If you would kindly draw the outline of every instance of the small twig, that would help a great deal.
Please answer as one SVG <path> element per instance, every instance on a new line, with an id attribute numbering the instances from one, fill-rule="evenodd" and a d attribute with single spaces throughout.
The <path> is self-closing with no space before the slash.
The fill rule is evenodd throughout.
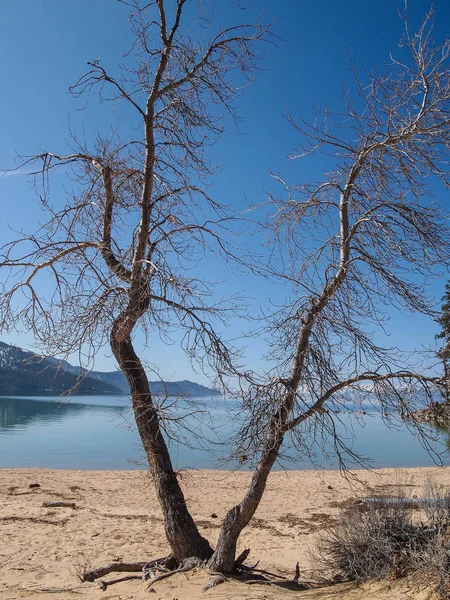
<path id="1" fill-rule="evenodd" d="M 58 593 L 69 592 L 73 592 L 80 593 L 76 591 L 83 588 L 86 589 L 85 586 L 74 586 L 76 587 L 62 588 L 40 588 L 34 591 L 38 592 L 47 593 Z"/>
<path id="2" fill-rule="evenodd" d="M 286 579 L 278 575 L 262 570 L 253 569 L 256 571 L 278 578 L 278 580 L 266 579 L 262 577 L 258 579 L 250 579 L 245 581 L 245 583 L 250 584 L 254 584 L 277 585 L 280 587 L 299 589 L 308 589 L 309 585 L 299 582 L 300 574 L 300 569 L 298 561 L 295 567 L 295 573 L 293 579 Z M 247 572 L 248 568 L 245 569 Z"/>
<path id="3" fill-rule="evenodd" d="M 286 580 L 286 578 L 285 577 L 269 571 L 262 569 L 258 569 L 254 567 L 248 567 L 244 565 L 243 565 L 242 569 L 246 571 L 244 572 L 252 572 L 259 573 L 280 579 L 281 580 Z M 259 562 L 255 564 L 259 564 Z"/>
<path id="4" fill-rule="evenodd" d="M 13 553 L 8 556 L 7 555 L 1 564 L 0 562 L 0 569 L 4 568 L 10 561 L 12 558 L 21 552 L 21 550 L 17 550 L 17 551 Z"/>
<path id="5" fill-rule="evenodd" d="M 252 566 L 250 566 L 242 565 L 242 568 L 246 570 L 251 570 L 251 571 L 255 570 L 258 565 L 260 562 L 260 560 L 259 560 Z"/>
<path id="6" fill-rule="evenodd" d="M 274 580 L 270 580 L 263 578 L 259 578 L 261 579 L 251 579 L 243 581 L 247 584 L 257 584 L 268 585 L 277 584 L 281 583 L 281 582 Z"/>
<path id="7" fill-rule="evenodd" d="M 296 590 L 300 590 L 309 589 L 310 585 L 294 580 L 271 580 L 263 578 L 259 579 L 244 580 L 244 583 L 248 584 L 275 585 L 283 588 Z"/>
<path id="8" fill-rule="evenodd" d="M 53 502 L 45 501 L 47 502 L 43 502 L 42 506 L 45 507 L 53 507 L 51 508 L 57 507 L 61 507 L 76 508 L 76 503 L 72 502 L 65 502 L 59 501 Z"/>
<path id="9" fill-rule="evenodd" d="M 57 525 L 64 526 L 71 518 L 65 518 L 58 521 L 54 521 L 49 519 L 43 519 L 35 517 L 29 517 L 13 515 L 9 516 L 0 517 L 0 521 L 10 522 L 21 521 L 26 521 L 34 523 L 44 524 L 51 525 Z"/>

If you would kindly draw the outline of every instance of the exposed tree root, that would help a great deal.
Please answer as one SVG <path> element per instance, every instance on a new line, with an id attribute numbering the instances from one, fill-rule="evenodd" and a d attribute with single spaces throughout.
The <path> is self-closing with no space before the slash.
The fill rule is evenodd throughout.
<path id="1" fill-rule="evenodd" d="M 201 566 L 204 562 L 202 560 L 196 557 L 191 557 L 183 561 L 178 568 L 172 570 L 166 573 L 164 573 L 154 578 L 149 584 L 148 588 L 150 588 L 157 582 L 172 576 L 178 573 L 186 572 L 192 570 L 193 568 Z"/>
<path id="2" fill-rule="evenodd" d="M 286 579 L 278 575 L 259 569 L 254 569 L 243 566 L 242 573 L 258 572 L 263 574 L 254 579 L 241 579 L 244 583 L 249 584 L 276 585 L 287 589 L 298 590 L 310 589 L 310 584 L 299 582 L 300 572 L 299 563 L 297 563 L 295 569 L 295 576 L 291 579 Z M 268 579 L 262 575 L 267 574 L 272 577 L 276 577 L 278 579 Z"/>
<path id="3" fill-rule="evenodd" d="M 92 582 L 114 572 L 140 572 L 144 573 L 157 565 L 164 566 L 171 557 L 163 557 L 152 561 L 138 562 L 115 562 L 94 570 L 88 571 L 83 574 L 83 582 Z"/>
<path id="4" fill-rule="evenodd" d="M 205 592 L 210 589 L 228 580 L 224 575 L 220 574 L 218 574 L 209 581 L 202 590 L 202 592 Z"/>
<path id="5" fill-rule="evenodd" d="M 138 575 L 130 575 L 119 578 L 105 581 L 106 580 L 101 580 L 98 582 L 102 591 L 104 591 L 111 585 L 122 582 L 132 580 L 138 579 L 142 580 L 142 576 Z"/>
<path id="6" fill-rule="evenodd" d="M 155 573 L 158 571 L 163 571 L 168 572 L 178 568 L 179 562 L 174 556 L 170 555 L 169 556 L 154 560 L 148 563 L 142 571 L 143 581 L 152 578 L 152 579 L 156 577 Z"/>
<path id="7" fill-rule="evenodd" d="M 88 571 L 83 574 L 83 582 L 92 582 L 114 572 L 142 573 L 139 575 L 126 575 L 119 578 L 108 580 L 102 580 L 98 582 L 102 590 L 106 590 L 109 586 L 126 581 L 140 579 L 144 581 L 151 577 L 157 571 L 168 571 L 152 578 L 149 588 L 156 582 L 160 581 L 177 573 L 186 572 L 204 563 L 196 557 L 189 558 L 182 562 L 177 568 L 173 568 L 177 563 L 176 559 L 172 556 L 155 559 L 149 562 L 115 562 L 94 570 Z"/>
<path id="8" fill-rule="evenodd" d="M 274 578 L 281 580 L 285 580 L 286 579 L 282 576 L 277 574 L 263 569 L 259 569 L 255 566 L 259 564 L 259 560 L 254 567 L 249 567 L 244 565 L 243 564 L 241 568 L 243 572 L 254 573 L 258 573 L 262 575 L 267 575 Z"/>
<path id="9" fill-rule="evenodd" d="M 106 590 L 110 586 L 121 582 L 140 579 L 144 581 L 151 578 L 148 587 L 149 591 L 154 591 L 153 585 L 178 573 L 185 573 L 197 567 L 206 566 L 206 562 L 196 557 L 188 558 L 179 563 L 172 555 L 147 562 L 115 562 L 95 570 L 87 571 L 83 576 L 83 582 L 93 582 L 112 572 L 118 572 L 141 573 L 137 575 L 129 575 L 109 580 L 102 580 L 98 582 L 102 590 Z M 292 579 L 287 579 L 272 572 L 257 568 L 259 561 L 253 566 L 247 566 L 243 564 L 251 550 L 246 548 L 238 557 L 235 562 L 235 579 L 247 584 L 277 585 L 277 586 L 298 591 L 311 588 L 309 584 L 299 582 L 300 573 L 299 564 L 296 565 L 295 574 Z M 223 573 L 211 572 L 212 578 L 201 591 L 205 592 L 229 580 Z M 155 575 L 158 571 L 163 573 Z M 256 577 L 251 578 L 255 573 Z"/>

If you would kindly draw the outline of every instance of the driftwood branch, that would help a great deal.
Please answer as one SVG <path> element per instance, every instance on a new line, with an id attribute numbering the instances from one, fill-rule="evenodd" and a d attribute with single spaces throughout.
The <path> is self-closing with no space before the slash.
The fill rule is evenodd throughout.
<path id="1" fill-rule="evenodd" d="M 142 572 L 151 565 L 159 562 L 163 562 L 166 558 L 162 558 L 150 562 L 146 561 L 138 562 L 116 562 L 109 564 L 97 569 L 85 572 L 83 576 L 83 582 L 93 582 L 97 579 L 99 579 L 110 573 L 117 572 Z"/>

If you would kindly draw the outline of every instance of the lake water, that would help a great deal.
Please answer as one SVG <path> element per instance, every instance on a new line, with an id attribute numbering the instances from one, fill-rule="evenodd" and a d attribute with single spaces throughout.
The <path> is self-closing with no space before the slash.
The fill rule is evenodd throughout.
<path id="1" fill-rule="evenodd" d="M 69 402 L 61 403 L 61 398 L 18 398 L 0 397 L 0 467 L 33 467 L 71 469 L 145 469 L 145 458 L 135 426 L 127 397 L 90 396 L 86 397 L 75 397 Z M 341 412 L 339 430 L 352 450 L 372 459 L 371 467 L 406 467 L 434 465 L 436 460 L 423 447 L 415 436 L 405 428 L 387 429 L 380 416 L 372 408 L 364 418 L 366 424 L 358 423 L 349 413 Z M 233 464 L 224 464 L 221 460 L 227 451 L 226 441 L 232 436 L 227 401 L 212 399 L 201 399 L 201 403 L 208 408 L 216 429 L 214 434 L 203 424 L 193 417 L 188 418 L 190 448 L 173 441 L 169 444 L 175 468 L 231 468 Z M 447 452 L 450 436 L 444 433 L 437 433 L 436 451 L 443 454 L 442 459 L 445 464 L 450 464 L 450 456 Z M 318 450 L 318 463 L 325 468 L 336 468 L 338 464 L 330 446 L 328 458 Z M 288 468 L 309 468 L 313 466 L 309 460 L 294 460 L 288 456 L 282 465 Z M 193 438 L 192 432 L 204 430 L 211 440 L 204 449 Z M 225 447 L 215 445 L 218 440 L 225 442 Z M 287 454 L 294 454 L 287 447 Z M 351 423 L 353 432 L 348 429 Z"/>

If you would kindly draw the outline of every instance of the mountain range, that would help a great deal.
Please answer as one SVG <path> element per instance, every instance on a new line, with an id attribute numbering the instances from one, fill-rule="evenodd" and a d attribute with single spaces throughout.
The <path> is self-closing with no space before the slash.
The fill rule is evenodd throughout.
<path id="1" fill-rule="evenodd" d="M 121 371 L 104 372 L 98 371 L 86 371 L 65 361 L 50 357 L 45 357 L 12 345 L 0 341 L 0 395 L 27 396 L 38 396 L 67 394 L 76 395 L 126 395 L 130 394 L 127 380 Z M 177 396 L 204 397 L 218 394 L 217 391 L 191 381 L 184 380 L 167 382 L 159 381 L 150 381 L 150 388 L 153 394 L 166 393 L 171 396 Z"/>

